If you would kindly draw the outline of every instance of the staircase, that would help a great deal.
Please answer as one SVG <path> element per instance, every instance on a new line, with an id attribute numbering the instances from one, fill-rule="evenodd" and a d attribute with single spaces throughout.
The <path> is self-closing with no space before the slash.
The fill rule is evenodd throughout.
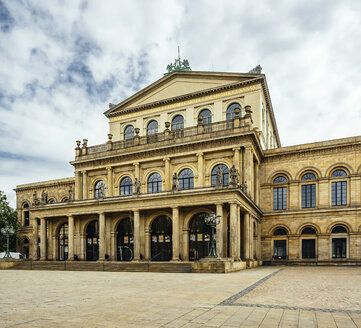
<path id="1" fill-rule="evenodd" d="M 11 270 L 36 270 L 59 271 L 94 271 L 117 272 L 156 272 L 179 273 L 188 273 L 192 272 L 192 264 L 188 262 L 120 262 L 96 261 L 92 262 L 82 261 L 27 261 L 22 261 L 8 269 Z"/>

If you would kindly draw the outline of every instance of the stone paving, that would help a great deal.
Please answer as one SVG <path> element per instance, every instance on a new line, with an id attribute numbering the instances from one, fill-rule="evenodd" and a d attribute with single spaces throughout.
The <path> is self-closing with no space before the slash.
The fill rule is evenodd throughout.
<path id="1" fill-rule="evenodd" d="M 135 273 L 48 271 L 0 271 L 0 327 L 182 327 L 355 327 L 361 327 L 361 267 L 261 267 L 229 274 Z"/>

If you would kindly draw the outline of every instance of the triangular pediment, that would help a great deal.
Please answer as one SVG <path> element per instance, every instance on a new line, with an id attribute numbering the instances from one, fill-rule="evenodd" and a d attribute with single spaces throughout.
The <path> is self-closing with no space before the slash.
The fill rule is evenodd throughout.
<path id="1" fill-rule="evenodd" d="M 131 97 L 107 111 L 104 115 L 114 114 L 122 111 L 126 109 L 145 105 L 168 99 L 176 98 L 180 96 L 196 93 L 221 87 L 227 85 L 252 79 L 254 79 L 258 75 L 250 74 L 226 73 L 202 72 L 173 72 L 140 91 Z"/>

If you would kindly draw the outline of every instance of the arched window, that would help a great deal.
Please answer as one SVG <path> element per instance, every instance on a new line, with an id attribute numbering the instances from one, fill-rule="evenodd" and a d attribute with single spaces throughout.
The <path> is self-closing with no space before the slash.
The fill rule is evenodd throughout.
<path id="1" fill-rule="evenodd" d="M 316 232 L 314 228 L 310 227 L 307 227 L 303 229 L 301 234 L 304 235 L 312 235 L 316 234 Z"/>
<path id="2" fill-rule="evenodd" d="M 132 125 L 128 125 L 124 130 L 124 140 L 126 140 L 133 139 L 134 137 L 134 127 Z"/>
<path id="3" fill-rule="evenodd" d="M 347 229 L 343 226 L 339 225 L 337 226 L 332 229 L 332 233 L 347 233 Z"/>
<path id="4" fill-rule="evenodd" d="M 153 120 L 152 120 L 148 123 L 147 128 L 147 135 L 151 135 L 159 133 L 158 132 L 158 125 L 157 121 Z"/>
<path id="5" fill-rule="evenodd" d="M 23 206 L 24 212 L 24 226 L 29 226 L 30 222 L 29 208 L 29 204 L 27 203 L 26 202 Z"/>
<path id="6" fill-rule="evenodd" d="M 120 183 L 120 195 L 132 195 L 133 193 L 133 186 L 132 179 L 130 177 L 126 177 L 122 179 Z"/>
<path id="7" fill-rule="evenodd" d="M 282 228 L 279 228 L 275 230 L 273 234 L 275 236 L 283 235 L 287 235 L 287 233 L 286 229 Z"/>
<path id="8" fill-rule="evenodd" d="M 53 198 L 49 198 L 48 203 L 48 204 L 52 204 L 56 202 L 57 201 Z"/>
<path id="9" fill-rule="evenodd" d="M 347 174 L 343 169 L 338 169 L 334 171 L 333 172 L 331 175 L 332 178 L 340 177 L 344 177 L 348 175 Z"/>
<path id="10" fill-rule="evenodd" d="M 199 117 L 202 116 L 202 123 L 204 124 L 208 124 L 212 123 L 212 115 L 210 110 L 208 109 L 204 109 L 199 113 Z"/>
<path id="11" fill-rule="evenodd" d="M 96 199 L 101 197 L 105 197 L 106 195 L 106 185 L 103 180 L 98 180 L 100 181 L 97 181 L 94 187 L 94 198 L 96 198 Z"/>
<path id="12" fill-rule="evenodd" d="M 180 190 L 193 189 L 194 187 L 194 175 L 192 170 L 187 168 L 188 169 L 184 169 L 178 174 L 179 188 Z"/>
<path id="13" fill-rule="evenodd" d="M 227 166 L 223 164 L 219 164 L 215 166 L 214 167 L 211 172 L 211 186 L 216 186 L 217 184 L 217 175 L 220 168 L 222 171 L 222 185 L 226 186 L 229 185 L 229 170 Z"/>
<path id="14" fill-rule="evenodd" d="M 274 210 L 285 210 L 287 207 L 287 189 L 286 185 L 281 187 L 277 187 L 273 188 L 273 194 Z M 287 181 L 286 177 L 282 176 L 277 176 L 273 181 L 274 184 L 277 184 L 286 183 Z"/>
<path id="15" fill-rule="evenodd" d="M 182 115 L 176 115 L 172 120 L 171 126 L 171 130 L 176 130 L 183 129 L 184 127 L 184 119 Z"/>
<path id="16" fill-rule="evenodd" d="M 148 193 L 157 193 L 162 191 L 162 179 L 160 174 L 158 173 L 154 173 L 150 175 L 148 179 Z"/>
<path id="17" fill-rule="evenodd" d="M 235 109 L 238 108 L 239 108 L 239 115 L 241 118 L 241 105 L 237 103 L 233 103 L 229 105 L 226 112 L 226 119 L 229 120 L 233 120 L 235 116 Z"/>
<path id="18" fill-rule="evenodd" d="M 302 190 L 302 208 L 312 208 L 316 207 L 316 184 L 312 183 L 314 184 L 305 184 L 301 186 Z M 303 181 L 309 181 L 316 180 L 316 176 L 312 173 L 308 173 L 304 174 L 301 179 Z"/>
<path id="19" fill-rule="evenodd" d="M 347 181 L 336 181 L 331 183 L 332 202 L 332 206 L 343 206 L 347 205 Z M 331 178 L 335 178 L 346 177 L 347 173 L 345 171 L 341 169 L 337 169 L 331 174 Z"/>

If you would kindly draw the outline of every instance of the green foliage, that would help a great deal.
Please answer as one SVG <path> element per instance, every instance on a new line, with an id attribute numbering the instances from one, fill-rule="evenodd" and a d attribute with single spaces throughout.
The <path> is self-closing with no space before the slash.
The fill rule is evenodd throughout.
<path id="1" fill-rule="evenodd" d="M 0 190 L 0 229 L 6 227 L 10 227 L 14 229 L 15 233 L 15 234 L 10 237 L 10 249 L 11 251 L 15 251 L 16 243 L 16 234 L 18 227 L 18 221 L 17 212 L 9 206 L 9 201 L 8 203 L 7 198 L 4 192 Z M 5 251 L 6 249 L 6 236 L 1 234 L 0 235 L 0 251 Z"/>

